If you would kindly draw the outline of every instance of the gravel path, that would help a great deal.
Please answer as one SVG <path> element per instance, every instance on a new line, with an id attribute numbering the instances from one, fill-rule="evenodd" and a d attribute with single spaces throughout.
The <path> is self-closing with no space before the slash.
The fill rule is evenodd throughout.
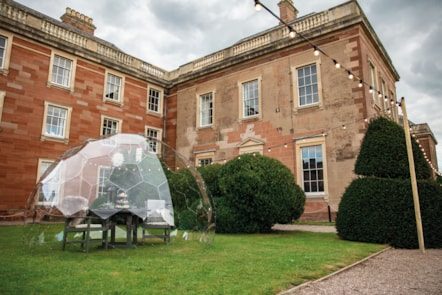
<path id="1" fill-rule="evenodd" d="M 391 248 L 375 254 L 354 264 L 344 268 L 330 275 L 315 281 L 306 283 L 279 294 L 282 295 L 299 295 L 340 294 L 344 295 L 361 294 L 379 295 L 383 294 L 426 295 L 442 295 L 442 249 L 426 249 L 424 254 L 420 250 L 394 249 Z M 296 225 L 277 225 L 273 228 L 280 230 L 298 230 L 328 232 L 336 232 L 334 227 Z"/>

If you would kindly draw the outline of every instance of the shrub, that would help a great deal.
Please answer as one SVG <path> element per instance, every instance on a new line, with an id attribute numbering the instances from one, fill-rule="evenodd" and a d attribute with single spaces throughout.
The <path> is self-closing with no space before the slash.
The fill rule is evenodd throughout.
<path id="1" fill-rule="evenodd" d="M 218 174 L 222 166 L 221 164 L 210 164 L 212 165 L 207 165 L 200 167 L 197 168 L 198 171 L 204 179 L 207 189 L 213 197 L 217 197 L 222 195 L 220 191 L 219 186 Z"/>
<path id="2" fill-rule="evenodd" d="M 387 178 L 400 178 L 405 179 L 410 178 L 408 159 L 404 131 L 402 127 L 388 118 L 380 117 L 371 121 L 361 145 L 361 149 L 355 165 L 355 173 L 359 175 L 368 176 L 373 176 Z M 431 176 L 431 170 L 416 142 L 412 139 L 413 154 L 417 179 L 429 179 Z"/>
<path id="3" fill-rule="evenodd" d="M 337 215 L 336 226 L 339 235 L 342 239 L 357 241 L 388 244 L 400 248 L 418 248 L 418 241 L 413 198 L 410 180 L 392 179 L 370 177 L 354 180 L 346 190 L 342 198 Z M 442 189 L 439 184 L 432 181 L 419 181 L 418 186 L 421 214 L 425 245 L 429 248 L 437 248 L 442 246 L 442 224 L 440 214 L 442 207 Z"/>
<path id="4" fill-rule="evenodd" d="M 174 210 L 175 220 L 175 225 L 181 229 L 193 229 L 196 225 L 196 218 L 193 213 L 194 209 L 192 208 L 201 197 L 198 186 L 189 169 L 181 169 L 181 170 L 174 172 L 165 169 L 170 191 Z"/>
<path id="5" fill-rule="evenodd" d="M 215 202 L 217 214 L 217 232 L 244 233 L 269 232 L 275 223 L 288 223 L 295 219 L 299 218 L 303 211 L 305 200 L 305 195 L 301 188 L 296 184 L 293 175 L 289 169 L 278 160 L 260 155 L 245 154 L 228 162 L 220 169 L 218 176 L 221 198 L 217 198 Z"/>

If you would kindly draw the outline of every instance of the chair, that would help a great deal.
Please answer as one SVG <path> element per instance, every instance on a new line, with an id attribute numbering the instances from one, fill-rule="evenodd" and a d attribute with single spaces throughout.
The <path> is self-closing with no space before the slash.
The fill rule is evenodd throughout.
<path id="1" fill-rule="evenodd" d="M 89 251 L 89 246 L 91 242 L 101 242 L 103 247 L 108 250 L 108 231 L 110 230 L 111 226 L 109 219 L 104 220 L 97 217 L 87 216 L 82 216 L 81 214 L 74 216 L 69 216 L 65 218 L 65 221 L 63 237 L 62 250 L 64 251 L 66 247 L 66 244 L 80 243 L 82 248 L 87 254 Z M 91 232 L 99 232 L 103 232 L 101 238 L 91 238 Z M 81 238 L 75 238 L 76 234 L 81 234 Z M 73 235 L 73 237 L 69 239 L 69 235 Z"/>
<path id="2" fill-rule="evenodd" d="M 147 200 L 147 216 L 142 225 L 143 230 L 142 235 L 142 242 L 144 245 L 145 239 L 150 238 L 159 238 L 163 239 L 166 244 L 170 244 L 170 239 L 171 225 L 163 219 L 161 212 L 164 210 L 167 210 L 165 204 L 165 200 Z M 158 229 L 162 229 L 163 233 L 159 235 L 158 231 L 154 233 L 149 233 L 148 229 L 153 229 L 154 231 Z"/>

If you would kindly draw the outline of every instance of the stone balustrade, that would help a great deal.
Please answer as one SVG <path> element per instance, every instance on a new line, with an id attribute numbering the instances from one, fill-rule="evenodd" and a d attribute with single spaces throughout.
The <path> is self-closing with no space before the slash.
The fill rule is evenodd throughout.
<path id="1" fill-rule="evenodd" d="M 72 31 L 59 26 L 47 21 L 43 20 L 41 24 L 41 30 L 47 34 L 58 38 L 81 47 L 87 48 L 88 42 L 88 38 L 85 37 Z"/>
<path id="2" fill-rule="evenodd" d="M 0 2 L 0 15 L 9 19 L 34 28 L 35 29 L 40 30 L 46 34 L 60 39 L 71 44 L 93 51 L 105 57 L 113 60 L 125 66 L 130 67 L 160 78 L 164 78 L 167 72 L 160 68 L 149 64 L 145 62 L 116 49 L 99 42 L 96 38 L 89 38 L 84 34 L 77 33 L 71 30 L 67 29 L 63 26 L 49 18 L 44 18 L 39 14 L 35 14 L 30 11 L 9 4 L 4 2 Z M 73 14 L 78 12 L 72 11 Z M 81 14 L 78 15 L 81 19 Z"/>
<path id="3" fill-rule="evenodd" d="M 85 35 L 74 32 L 65 28 L 58 23 L 50 19 L 42 19 L 41 15 L 33 14 L 28 11 L 1 1 L 0 6 L 0 15 L 21 23 L 38 29 L 51 36 L 56 37 L 73 44 L 93 51 L 107 58 L 113 59 L 124 65 L 160 78 L 164 78 L 170 73 L 160 68 L 128 55 L 123 52 L 99 42 L 94 38 L 89 38 Z M 274 41 L 272 32 L 270 32 L 246 40 L 229 48 L 198 59 L 189 64 L 191 71 L 203 68 L 222 61 L 230 57 L 239 55 L 269 44 Z M 328 10 L 320 13 L 309 15 L 300 19 L 292 24 L 294 29 L 298 32 L 301 33 L 322 25 L 330 21 L 330 15 Z M 289 32 L 286 27 L 280 27 L 281 33 L 275 35 L 286 39 Z"/>
<path id="4" fill-rule="evenodd" d="M 260 35 L 254 38 L 245 40 L 224 51 L 217 52 L 211 55 L 206 56 L 196 60 L 192 63 L 193 65 L 193 70 L 198 69 L 221 61 L 225 58 L 232 56 L 240 55 L 240 54 L 251 51 L 260 47 L 268 44 L 272 42 L 271 33 L 266 33 L 268 34 Z M 322 25 L 329 22 L 329 14 L 328 10 L 323 12 L 319 13 L 308 16 L 298 21 L 293 24 L 293 28 L 300 33 L 314 28 Z M 289 30 L 284 26 L 279 30 L 282 30 L 281 34 L 282 38 L 288 38 Z M 229 54 L 225 54 L 226 50 L 230 52 Z"/>

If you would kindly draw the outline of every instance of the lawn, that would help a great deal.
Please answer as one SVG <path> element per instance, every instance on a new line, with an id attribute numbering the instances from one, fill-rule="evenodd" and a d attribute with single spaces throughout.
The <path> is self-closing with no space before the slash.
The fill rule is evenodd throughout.
<path id="1" fill-rule="evenodd" d="M 145 244 L 132 249 L 118 248 L 108 250 L 98 249 L 93 244 L 88 254 L 81 252 L 78 245 L 69 245 L 66 251 L 61 251 L 61 244 L 52 238 L 63 229 L 61 225 L 33 225 L 25 227 L 21 226 L 0 227 L 0 249 L 3 255 L 0 267 L 0 294 L 224 294 L 275 294 L 307 281 L 317 279 L 381 250 L 387 246 L 372 244 L 342 241 L 333 233 L 287 232 L 275 232 L 270 234 L 232 235 L 217 234 L 214 241 L 208 244 L 192 240 L 183 240 L 179 234 L 171 240 L 170 245 L 165 245 L 160 241 L 152 240 Z"/>

